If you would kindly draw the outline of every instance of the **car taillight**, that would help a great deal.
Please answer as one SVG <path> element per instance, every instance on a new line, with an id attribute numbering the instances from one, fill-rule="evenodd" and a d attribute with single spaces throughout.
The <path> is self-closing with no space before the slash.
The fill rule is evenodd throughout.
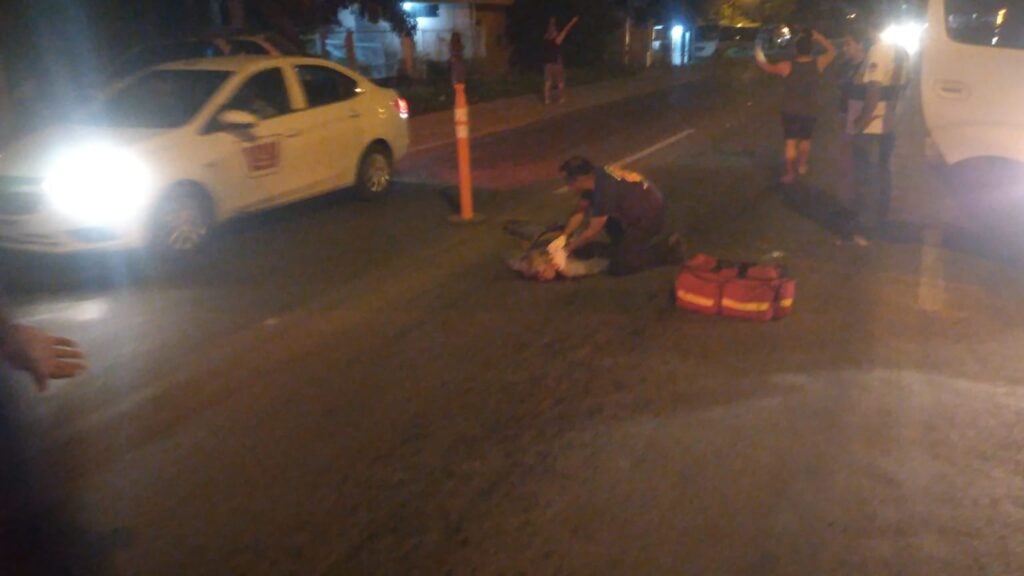
<path id="1" fill-rule="evenodd" d="M 404 98 L 398 97 L 392 102 L 398 112 L 400 118 L 405 119 L 409 118 L 409 107 L 408 102 Z"/>

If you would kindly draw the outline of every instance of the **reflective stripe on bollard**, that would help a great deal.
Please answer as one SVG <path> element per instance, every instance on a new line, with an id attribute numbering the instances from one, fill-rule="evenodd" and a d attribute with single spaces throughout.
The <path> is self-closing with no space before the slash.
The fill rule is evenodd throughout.
<path id="1" fill-rule="evenodd" d="M 454 114 L 457 149 L 457 155 L 459 178 L 460 204 L 460 218 L 464 221 L 474 220 L 470 146 L 469 111 L 465 93 L 465 84 L 459 83 L 454 85 L 455 91 L 455 105 Z"/>

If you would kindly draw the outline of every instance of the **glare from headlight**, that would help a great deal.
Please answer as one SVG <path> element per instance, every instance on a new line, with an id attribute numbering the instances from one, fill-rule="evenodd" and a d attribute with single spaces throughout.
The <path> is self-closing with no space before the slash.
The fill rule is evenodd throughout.
<path id="1" fill-rule="evenodd" d="M 884 42 L 901 46 L 911 55 L 915 54 L 920 48 L 921 38 L 925 25 L 917 23 L 892 24 L 882 32 L 881 38 Z"/>
<path id="2" fill-rule="evenodd" d="M 97 144 L 69 150 L 57 158 L 43 184 L 43 188 L 55 210 L 86 225 L 103 226 L 123 226 L 139 216 L 151 194 L 151 176 L 144 162 L 129 151 L 111 145 Z"/>

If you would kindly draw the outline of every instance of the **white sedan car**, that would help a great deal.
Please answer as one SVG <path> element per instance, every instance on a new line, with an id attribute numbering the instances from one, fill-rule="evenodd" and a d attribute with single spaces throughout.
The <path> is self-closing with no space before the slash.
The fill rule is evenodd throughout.
<path id="1" fill-rule="evenodd" d="M 147 247 L 166 252 L 187 252 L 199 247 L 214 224 L 240 214 L 264 210 L 354 185 L 364 198 L 386 193 L 394 164 L 408 148 L 407 103 L 394 92 L 380 87 L 340 65 L 314 58 L 246 56 L 185 61 L 152 68 L 115 89 L 82 122 L 57 127 L 15 143 L 0 154 L 0 246 L 13 250 L 59 253 L 120 250 Z"/>

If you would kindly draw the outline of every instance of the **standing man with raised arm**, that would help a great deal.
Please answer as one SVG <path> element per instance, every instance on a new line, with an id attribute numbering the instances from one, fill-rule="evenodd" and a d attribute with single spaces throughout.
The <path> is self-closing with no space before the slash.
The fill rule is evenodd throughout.
<path id="1" fill-rule="evenodd" d="M 836 52 L 833 44 L 816 31 L 807 29 L 800 34 L 795 42 L 796 56 L 793 60 L 774 63 L 767 62 L 760 37 L 755 48 L 755 60 L 761 69 L 771 74 L 781 76 L 784 80 L 785 93 L 782 110 L 782 120 L 785 143 L 785 173 L 781 180 L 785 184 L 792 184 L 800 176 L 806 175 L 809 170 L 809 161 L 811 150 L 811 141 L 816 121 L 817 95 L 821 74 L 835 58 Z M 818 56 L 814 56 L 815 45 L 820 46 L 824 52 Z"/>
<path id="2" fill-rule="evenodd" d="M 568 33 L 579 20 L 579 16 L 575 16 L 559 33 L 557 27 L 556 18 L 552 16 L 549 20 L 548 28 L 543 40 L 542 53 L 542 59 L 544 66 L 544 104 L 550 104 L 552 91 L 556 86 L 559 94 L 558 103 L 564 103 L 566 90 L 565 83 L 565 74 L 561 50 L 561 46 Z"/>

